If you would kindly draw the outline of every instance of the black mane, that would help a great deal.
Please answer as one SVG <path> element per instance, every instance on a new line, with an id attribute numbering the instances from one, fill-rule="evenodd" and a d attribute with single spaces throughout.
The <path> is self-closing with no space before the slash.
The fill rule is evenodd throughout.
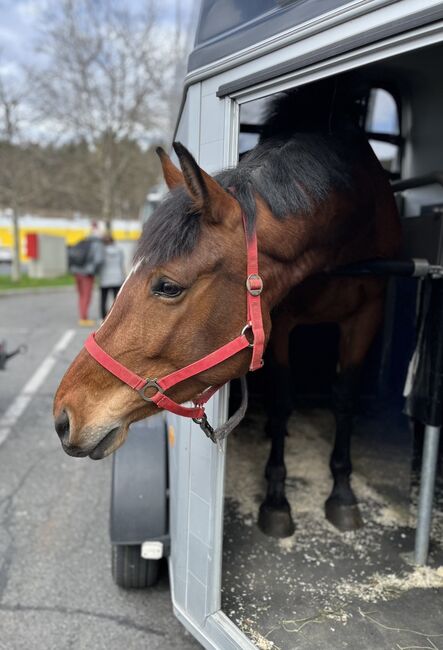
<path id="1" fill-rule="evenodd" d="M 141 261 L 146 263 L 150 266 L 155 266 L 179 256 L 187 256 L 195 249 L 200 233 L 200 220 L 193 207 L 190 196 L 183 187 L 179 187 L 169 192 L 145 224 L 134 257 L 134 263 Z"/>
<path id="2" fill-rule="evenodd" d="M 346 190 L 352 186 L 352 171 L 357 156 L 361 155 L 361 145 L 369 146 L 354 128 L 340 124 L 331 132 L 331 120 L 327 113 L 315 116 L 320 126 L 314 130 L 311 117 L 304 123 L 300 121 L 294 133 L 292 115 L 297 115 L 294 107 L 308 107 L 308 99 L 293 92 L 282 94 L 270 107 L 259 144 L 241 159 L 237 167 L 220 172 L 214 177 L 226 189 L 232 189 L 246 216 L 249 227 L 255 223 L 256 209 L 254 195 L 258 194 L 266 202 L 275 218 L 281 219 L 290 215 L 307 214 L 320 202 L 324 201 L 332 190 Z M 135 262 L 142 260 L 151 266 L 166 262 L 178 256 L 189 255 L 197 244 L 200 232 L 200 220 L 185 189 L 180 187 L 169 193 L 146 223 L 134 258 Z M 279 128 L 280 133 L 270 135 Z"/>

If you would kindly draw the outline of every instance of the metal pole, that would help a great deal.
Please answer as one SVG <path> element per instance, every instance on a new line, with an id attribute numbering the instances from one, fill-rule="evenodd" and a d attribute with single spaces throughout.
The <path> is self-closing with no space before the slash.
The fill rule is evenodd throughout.
<path id="1" fill-rule="evenodd" d="M 425 565 L 427 561 L 431 526 L 435 479 L 440 433 L 440 427 L 426 425 L 424 439 L 420 485 L 415 543 L 415 563 L 418 565 Z"/>

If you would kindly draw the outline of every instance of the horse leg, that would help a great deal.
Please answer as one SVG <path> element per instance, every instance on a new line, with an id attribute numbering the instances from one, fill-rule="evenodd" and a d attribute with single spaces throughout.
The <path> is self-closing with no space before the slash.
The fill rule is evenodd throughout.
<path id="1" fill-rule="evenodd" d="M 358 385 L 360 369 L 357 365 L 340 370 L 333 389 L 334 409 L 336 424 L 335 442 L 330 461 L 330 467 L 333 478 L 333 489 L 325 504 L 325 510 L 326 518 L 341 531 L 355 530 L 362 526 L 362 520 L 356 498 L 351 486 L 351 479 L 352 467 L 350 450 L 355 404 L 358 391 Z"/>
<path id="2" fill-rule="evenodd" d="M 267 483 L 267 491 L 266 496 L 259 509 L 258 525 L 264 534 L 276 537 L 287 537 L 293 534 L 295 528 L 291 513 L 290 506 L 285 494 L 286 467 L 284 461 L 284 454 L 285 438 L 287 434 L 287 422 L 293 409 L 292 402 L 291 379 L 288 358 L 288 341 L 289 333 L 286 333 L 285 338 L 283 355 L 277 355 L 272 351 L 268 353 L 265 365 L 267 374 L 266 385 L 266 401 L 267 414 L 266 433 L 271 439 L 271 448 L 265 471 L 265 476 Z M 283 339 L 279 338 L 279 348 L 282 344 Z"/>
<path id="3" fill-rule="evenodd" d="M 352 467 L 350 450 L 356 399 L 358 395 L 360 370 L 364 359 L 376 333 L 382 316 L 383 308 L 382 298 L 378 298 L 364 305 L 362 309 L 345 322 L 340 323 L 341 338 L 339 359 L 340 369 L 333 391 L 334 407 L 336 422 L 335 444 L 330 459 L 330 467 L 333 478 L 333 489 L 325 504 L 325 510 L 326 518 L 337 528 L 341 531 L 349 531 L 357 529 L 363 525 L 356 497 L 351 486 L 351 479 Z"/>

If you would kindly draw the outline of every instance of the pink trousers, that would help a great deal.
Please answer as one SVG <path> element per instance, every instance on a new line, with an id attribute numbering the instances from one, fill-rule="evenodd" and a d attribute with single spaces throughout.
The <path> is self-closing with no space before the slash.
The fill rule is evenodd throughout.
<path id="1" fill-rule="evenodd" d="M 87 320 L 88 318 L 88 312 L 91 300 L 94 281 L 94 275 L 85 275 L 75 274 L 75 278 L 78 295 L 78 303 L 79 309 L 80 319 Z"/>

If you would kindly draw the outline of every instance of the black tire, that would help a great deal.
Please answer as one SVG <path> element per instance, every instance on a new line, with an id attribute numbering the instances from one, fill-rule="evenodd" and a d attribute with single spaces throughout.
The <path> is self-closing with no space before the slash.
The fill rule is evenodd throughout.
<path id="1" fill-rule="evenodd" d="M 126 589 L 140 589 L 150 587 L 156 584 L 158 579 L 160 560 L 146 560 L 141 557 L 141 545 L 112 545 L 112 575 L 115 583 L 119 586 Z"/>

